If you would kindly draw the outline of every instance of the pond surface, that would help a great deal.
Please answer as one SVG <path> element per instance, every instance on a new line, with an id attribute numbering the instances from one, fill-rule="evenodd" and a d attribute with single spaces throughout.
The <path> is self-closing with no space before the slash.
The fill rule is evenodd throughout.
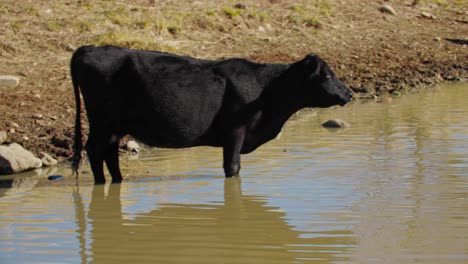
<path id="1" fill-rule="evenodd" d="M 425 93 L 406 96 L 382 103 L 355 103 L 345 107 L 315 111 L 303 111 L 287 123 L 281 139 L 268 143 L 252 154 L 242 156 L 243 165 L 241 178 L 224 179 L 221 164 L 221 150 L 214 148 L 198 148 L 183 150 L 152 149 L 143 151 L 137 159 L 122 156 L 124 172 L 127 176 L 125 182 L 115 185 L 93 186 L 88 168 L 84 166 L 78 183 L 70 176 L 54 181 L 47 181 L 46 176 L 55 173 L 69 175 L 69 168 L 16 175 L 13 180 L 3 177 L 0 192 L 0 263 L 311 263 L 468 263 L 468 85 L 463 83 Z M 327 130 L 319 125 L 330 118 L 339 118 L 351 123 L 350 129 Z"/>

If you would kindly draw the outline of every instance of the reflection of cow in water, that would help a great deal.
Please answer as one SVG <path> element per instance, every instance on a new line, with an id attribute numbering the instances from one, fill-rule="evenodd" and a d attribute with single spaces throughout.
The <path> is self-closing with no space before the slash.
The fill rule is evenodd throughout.
<path id="1" fill-rule="evenodd" d="M 106 262 L 117 263 L 262 263 L 293 263 L 301 258 L 322 259 L 327 262 L 344 258 L 333 255 L 336 245 L 348 245 L 356 243 L 349 235 L 339 231 L 332 236 L 315 234 L 316 238 L 301 238 L 301 232 L 294 230 L 285 220 L 285 213 L 279 211 L 277 207 L 265 206 L 264 197 L 242 196 L 239 177 L 225 180 L 224 205 L 190 204 L 169 204 L 146 214 L 140 214 L 130 221 L 123 218 L 120 195 L 120 185 L 111 185 L 108 194 L 104 197 L 104 186 L 95 186 L 89 210 L 89 220 L 85 221 L 85 215 L 81 214 L 80 226 L 83 233 L 87 222 L 91 225 L 90 234 L 82 236 L 82 245 L 86 244 L 86 236 L 91 237 L 89 252 L 93 255 L 88 257 L 96 263 Z M 83 252 L 83 259 L 88 256 Z"/>

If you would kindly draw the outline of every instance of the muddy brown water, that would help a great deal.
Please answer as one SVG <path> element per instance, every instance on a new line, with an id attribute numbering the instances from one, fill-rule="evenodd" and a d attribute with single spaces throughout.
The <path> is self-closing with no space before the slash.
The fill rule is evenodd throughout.
<path id="1" fill-rule="evenodd" d="M 71 175 L 57 181 L 46 181 L 49 174 L 69 174 L 68 168 L 59 168 L 55 171 L 32 172 L 10 178 L 1 177 L 0 200 L 0 263 L 310 263 L 468 263 L 468 85 L 463 83 L 426 93 L 407 96 L 383 103 L 357 103 L 341 108 L 302 112 L 287 123 L 281 139 L 269 143 L 252 154 L 243 156 L 242 177 L 225 180 L 222 174 L 220 149 L 202 148 L 183 150 L 152 149 L 143 151 L 138 158 L 123 157 L 126 179 L 122 184 L 93 186 L 88 168 L 84 165 L 78 185 Z M 352 127 L 342 130 L 331 130 L 320 127 L 321 123 L 334 116 L 350 123 Z"/>

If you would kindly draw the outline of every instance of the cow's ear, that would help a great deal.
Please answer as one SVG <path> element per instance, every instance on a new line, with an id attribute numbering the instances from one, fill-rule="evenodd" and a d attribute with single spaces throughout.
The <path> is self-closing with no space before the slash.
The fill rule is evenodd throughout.
<path id="1" fill-rule="evenodd" d="M 305 60 L 306 64 L 306 69 L 308 73 L 313 75 L 314 76 L 318 75 L 320 72 L 322 65 L 322 61 L 320 57 L 318 55 L 311 53 L 306 56 L 304 60 Z"/>

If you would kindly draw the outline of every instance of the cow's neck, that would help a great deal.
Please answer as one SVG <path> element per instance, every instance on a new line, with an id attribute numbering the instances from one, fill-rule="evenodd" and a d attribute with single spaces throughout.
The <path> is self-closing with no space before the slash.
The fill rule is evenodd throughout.
<path id="1" fill-rule="evenodd" d="M 256 142 L 258 144 L 262 144 L 276 137 L 280 133 L 282 128 L 289 118 L 296 112 L 304 107 L 298 100 L 298 98 L 291 94 L 288 85 L 293 85 L 294 76 L 289 76 L 288 71 L 283 69 L 282 74 L 278 75 L 275 81 L 272 81 L 265 89 L 262 95 L 260 96 L 256 113 L 256 124 L 252 132 L 255 134 Z"/>
<path id="2" fill-rule="evenodd" d="M 298 98 L 288 98 L 288 94 L 279 93 L 274 95 L 266 100 L 265 100 L 261 109 L 262 115 L 262 121 L 263 125 L 271 134 L 267 136 L 272 138 L 276 137 L 281 130 L 284 125 L 291 116 L 303 107 L 298 102 L 293 100 Z"/>

